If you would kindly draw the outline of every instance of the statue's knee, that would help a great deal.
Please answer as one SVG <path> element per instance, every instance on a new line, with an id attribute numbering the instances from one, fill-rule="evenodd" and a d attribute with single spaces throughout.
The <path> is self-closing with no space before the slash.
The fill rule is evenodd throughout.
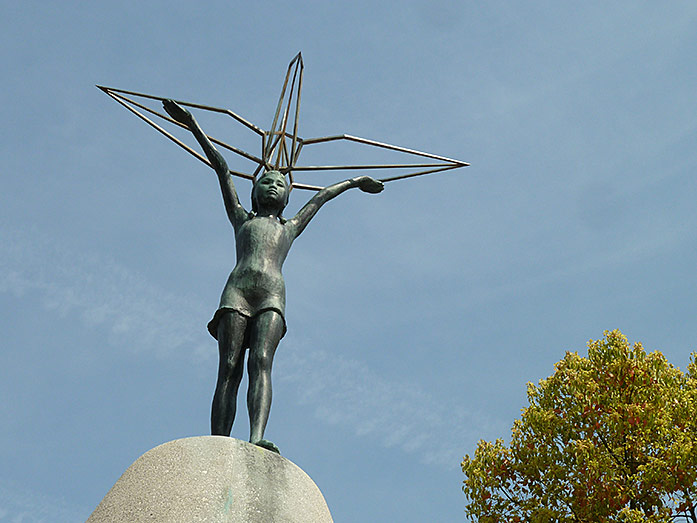
<path id="1" fill-rule="evenodd" d="M 230 355 L 230 356 L 221 358 L 220 365 L 221 371 L 223 375 L 226 379 L 234 379 L 242 374 L 242 368 L 243 362 L 238 356 Z"/>
<path id="2" fill-rule="evenodd" d="M 271 369 L 273 359 L 272 355 L 267 352 L 263 351 L 260 351 L 251 353 L 249 360 L 250 372 L 259 372 L 270 371 Z"/>
<path id="3" fill-rule="evenodd" d="M 236 365 L 229 359 L 227 359 L 223 361 L 222 365 L 224 373 L 228 376 L 232 375 L 236 369 Z"/>

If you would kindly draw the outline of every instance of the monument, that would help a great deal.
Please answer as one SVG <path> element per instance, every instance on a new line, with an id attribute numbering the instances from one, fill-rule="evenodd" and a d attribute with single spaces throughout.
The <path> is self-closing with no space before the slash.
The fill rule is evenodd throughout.
<path id="1" fill-rule="evenodd" d="M 299 467 L 277 454 L 237 439 L 219 436 L 201 436 L 168 442 L 147 452 L 132 464 L 110 490 L 89 518 L 88 523 L 202 522 L 269 523 L 277 522 L 290 523 L 327 523 L 332 521 L 328 507 L 316 485 Z"/>
<path id="2" fill-rule="evenodd" d="M 92 515 L 89 521 L 295 521 L 290 514 L 298 516 L 297 521 L 330 521 L 329 511 L 314 483 L 303 480 L 302 471 L 280 456 L 263 456 L 264 451 L 279 454 L 278 446 L 264 438 L 272 400 L 271 370 L 275 352 L 285 332 L 285 285 L 281 269 L 293 243 L 325 203 L 353 187 L 368 193 L 380 193 L 387 182 L 464 167 L 465 162 L 345 134 L 308 139 L 298 136 L 299 112 L 304 67 L 300 53 L 290 62 L 270 131 L 265 131 L 230 110 L 101 86 L 101 90 L 171 140 L 211 167 L 217 174 L 228 219 L 233 227 L 236 249 L 236 263 L 225 284 L 219 305 L 207 329 L 219 344 L 219 368 L 211 412 L 211 437 L 190 438 L 165 444 L 146 453 L 127 470 Z M 420 158 L 416 163 L 301 166 L 296 163 L 304 146 L 343 140 Z M 207 135 L 188 108 L 228 115 L 261 137 L 260 157 Z M 247 350 L 249 388 L 247 396 L 251 444 L 263 448 L 256 453 L 246 444 L 226 437 L 230 435 L 236 413 L 237 393 L 243 374 Z M 311 171 L 391 170 L 398 169 L 400 174 L 380 179 L 360 175 L 324 187 L 297 181 L 296 173 Z M 190 131 L 203 151 L 203 156 L 160 126 L 145 112 Z M 293 188 L 317 191 L 293 218 L 285 219 L 282 214 Z M 257 164 L 252 174 L 230 169 L 226 161 L 214 144 Z M 240 201 L 232 176 L 252 180 L 251 211 L 245 210 Z M 165 114 L 145 105 L 145 101 L 161 103 Z M 316 514 L 311 520 L 301 517 L 308 510 Z M 311 508 L 297 502 L 312 498 Z M 148 512 L 152 519 L 137 519 Z M 289 120 L 293 111 L 293 125 L 289 130 Z"/>

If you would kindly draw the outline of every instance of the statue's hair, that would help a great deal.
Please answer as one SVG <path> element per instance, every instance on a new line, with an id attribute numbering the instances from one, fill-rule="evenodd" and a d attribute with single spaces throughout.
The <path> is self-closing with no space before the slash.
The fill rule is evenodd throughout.
<path id="1" fill-rule="evenodd" d="M 258 185 L 263 178 L 270 175 L 277 175 L 281 177 L 284 181 L 286 187 L 285 200 L 279 213 L 278 217 L 281 222 L 285 222 L 285 220 L 282 216 L 283 209 L 287 206 L 289 198 L 289 187 L 286 178 L 280 171 L 272 170 L 268 170 L 256 179 L 253 186 L 251 195 L 252 207 L 252 212 L 255 216 L 258 212 L 258 206 L 257 201 L 256 192 Z"/>

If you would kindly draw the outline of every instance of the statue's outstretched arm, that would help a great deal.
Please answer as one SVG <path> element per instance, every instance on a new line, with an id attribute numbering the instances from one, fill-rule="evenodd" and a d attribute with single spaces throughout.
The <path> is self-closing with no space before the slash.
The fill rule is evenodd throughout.
<path id="1" fill-rule="evenodd" d="M 175 120 L 187 126 L 201 146 L 205 154 L 218 176 L 227 215 L 235 228 L 241 223 L 247 215 L 247 213 L 240 203 L 234 184 L 230 175 L 226 161 L 202 130 L 193 115 L 186 109 L 182 107 L 172 100 L 164 100 L 163 106 L 167 113 Z"/>
<path id="2" fill-rule="evenodd" d="M 287 223 L 294 228 L 294 236 L 296 237 L 300 235 L 310 221 L 324 204 L 347 190 L 356 187 L 360 188 L 363 192 L 378 193 L 384 189 L 383 183 L 368 176 L 360 176 L 362 177 L 353 178 L 337 183 L 322 189 Z"/>

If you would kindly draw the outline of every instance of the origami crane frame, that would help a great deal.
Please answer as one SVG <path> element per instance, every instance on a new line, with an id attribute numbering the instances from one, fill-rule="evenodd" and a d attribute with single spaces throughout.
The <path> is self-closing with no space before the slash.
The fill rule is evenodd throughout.
<path id="1" fill-rule="evenodd" d="M 228 115 L 261 137 L 261 157 L 256 156 L 208 135 L 210 141 L 225 149 L 256 163 L 257 167 L 251 174 L 230 170 L 231 175 L 254 181 L 261 171 L 273 169 L 288 175 L 290 189 L 320 190 L 324 187 L 297 182 L 292 173 L 301 171 L 373 170 L 408 169 L 414 172 L 381 178 L 382 183 L 465 167 L 468 163 L 441 156 L 345 134 L 333 136 L 305 139 L 298 136 L 299 112 L 304 67 L 301 54 L 297 54 L 289 64 L 271 129 L 266 131 L 248 121 L 231 110 L 176 100 L 182 106 Z M 425 159 L 418 163 L 357 165 L 334 165 L 298 166 L 297 161 L 301 151 L 305 146 L 342 140 L 389 150 Z M 186 127 L 165 114 L 156 111 L 137 101 L 132 97 L 162 101 L 167 98 L 97 85 L 102 91 L 172 141 L 203 162 L 210 166 L 209 160 L 177 138 L 143 113 L 148 113 L 180 127 Z M 292 132 L 288 128 L 290 114 L 293 113 Z"/>

